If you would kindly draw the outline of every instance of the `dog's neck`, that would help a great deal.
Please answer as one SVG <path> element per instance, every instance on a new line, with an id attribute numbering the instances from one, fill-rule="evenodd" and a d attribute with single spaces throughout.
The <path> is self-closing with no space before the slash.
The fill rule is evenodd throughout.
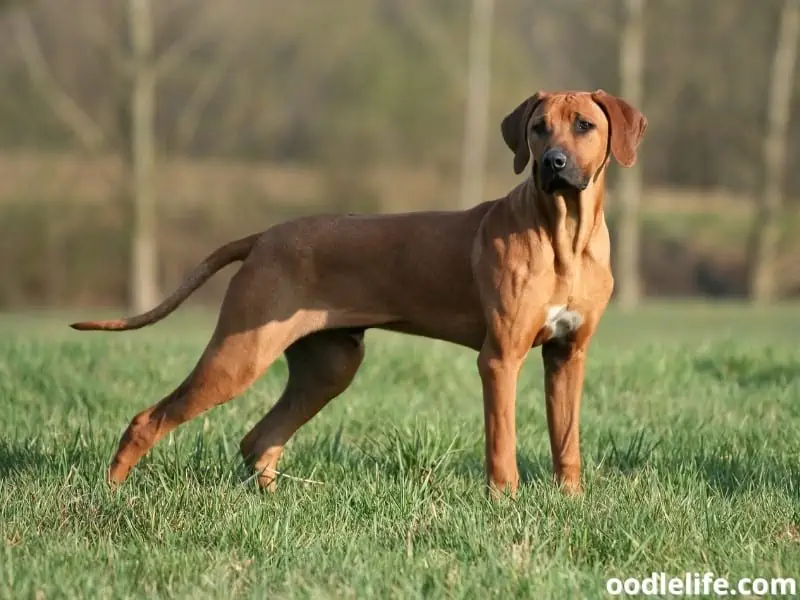
<path id="1" fill-rule="evenodd" d="M 575 267 L 576 261 L 586 253 L 593 234 L 603 217 L 603 205 L 605 176 L 602 172 L 590 182 L 586 189 L 560 191 L 548 194 L 542 190 L 537 181 L 532 181 L 533 192 L 538 200 L 539 213 L 547 233 L 550 237 L 555 255 L 555 267 L 557 271 L 567 274 Z"/>

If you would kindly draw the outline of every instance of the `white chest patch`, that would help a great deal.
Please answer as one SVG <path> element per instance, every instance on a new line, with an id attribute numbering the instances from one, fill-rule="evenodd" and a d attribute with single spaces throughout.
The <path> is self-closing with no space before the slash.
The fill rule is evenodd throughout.
<path id="1" fill-rule="evenodd" d="M 556 305 L 548 308 L 546 317 L 545 326 L 549 328 L 552 333 L 549 340 L 566 337 L 577 330 L 583 323 L 583 316 L 576 311 L 568 310 L 565 305 Z"/>

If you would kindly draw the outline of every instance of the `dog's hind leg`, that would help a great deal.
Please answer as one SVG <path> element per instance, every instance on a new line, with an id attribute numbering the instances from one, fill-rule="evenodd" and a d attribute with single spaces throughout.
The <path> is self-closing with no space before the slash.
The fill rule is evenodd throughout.
<path id="1" fill-rule="evenodd" d="M 325 406 L 328 402 L 342 393 L 349 386 L 362 362 L 364 355 L 363 330 L 327 330 L 314 333 L 295 342 L 286 352 L 289 369 L 289 379 L 283 394 L 275 405 L 251 430 L 242 440 L 240 446 L 243 457 L 257 472 L 259 485 L 271 491 L 275 489 L 277 474 L 276 468 L 285 445 L 295 432 Z"/>
<path id="2" fill-rule="evenodd" d="M 254 290 L 254 279 L 265 275 L 246 263 L 232 279 L 221 308 L 218 322 L 212 338 L 196 366 L 183 383 L 161 401 L 138 414 L 132 421 L 122 437 L 108 473 L 109 481 L 116 483 L 123 481 L 132 467 L 163 437 L 178 426 L 211 408 L 222 404 L 242 393 L 298 338 L 319 327 L 318 318 L 303 311 L 284 310 L 286 301 L 281 308 L 277 290 Z"/>

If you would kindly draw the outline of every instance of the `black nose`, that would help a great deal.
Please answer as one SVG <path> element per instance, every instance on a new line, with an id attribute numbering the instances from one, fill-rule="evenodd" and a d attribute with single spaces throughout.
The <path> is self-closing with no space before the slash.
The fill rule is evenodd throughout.
<path id="1" fill-rule="evenodd" d="M 562 150 L 548 150 L 543 157 L 543 161 L 545 166 L 555 172 L 558 172 L 564 169 L 567 165 L 567 156 Z"/>

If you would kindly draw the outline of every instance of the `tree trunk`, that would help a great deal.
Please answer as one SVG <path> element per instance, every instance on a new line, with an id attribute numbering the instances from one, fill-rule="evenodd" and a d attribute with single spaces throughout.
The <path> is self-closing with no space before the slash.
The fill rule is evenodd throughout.
<path id="1" fill-rule="evenodd" d="M 473 0 L 469 45 L 469 58 L 465 122 L 465 132 L 463 144 L 461 188 L 461 206 L 466 209 L 483 201 L 485 167 L 486 159 L 491 77 L 491 46 L 494 0 Z"/>
<path id="2" fill-rule="evenodd" d="M 129 133 L 128 139 L 130 146 L 128 154 L 130 181 L 129 189 L 132 221 L 129 284 L 129 302 L 133 311 L 138 312 L 152 308 L 159 299 L 156 242 L 155 109 L 156 72 L 153 57 L 154 35 L 150 0 L 127 0 L 128 22 L 131 50 L 131 85 Z"/>
<path id="3" fill-rule="evenodd" d="M 787 151 L 787 137 L 790 120 L 790 109 L 794 85 L 794 75 L 800 26 L 800 2 L 796 0 L 786 0 L 782 9 L 780 27 L 772 62 L 771 75 L 768 103 L 767 128 L 763 148 L 763 188 L 752 232 L 749 257 L 749 288 L 751 301 L 756 304 L 767 304 L 775 300 L 779 292 L 777 276 L 777 258 L 780 235 L 780 217 L 783 200 L 783 188 Z"/>
<path id="4" fill-rule="evenodd" d="M 639 207 L 642 190 L 642 177 L 640 168 L 636 166 L 628 169 L 620 169 L 617 196 L 619 222 L 617 236 L 617 261 L 615 274 L 618 304 L 626 311 L 640 304 L 641 290 L 639 269 L 640 235 Z M 620 76 L 620 96 L 640 109 L 643 102 L 644 41 L 644 8 L 645 0 L 623 0 L 625 16 L 621 35 L 619 60 Z"/>

